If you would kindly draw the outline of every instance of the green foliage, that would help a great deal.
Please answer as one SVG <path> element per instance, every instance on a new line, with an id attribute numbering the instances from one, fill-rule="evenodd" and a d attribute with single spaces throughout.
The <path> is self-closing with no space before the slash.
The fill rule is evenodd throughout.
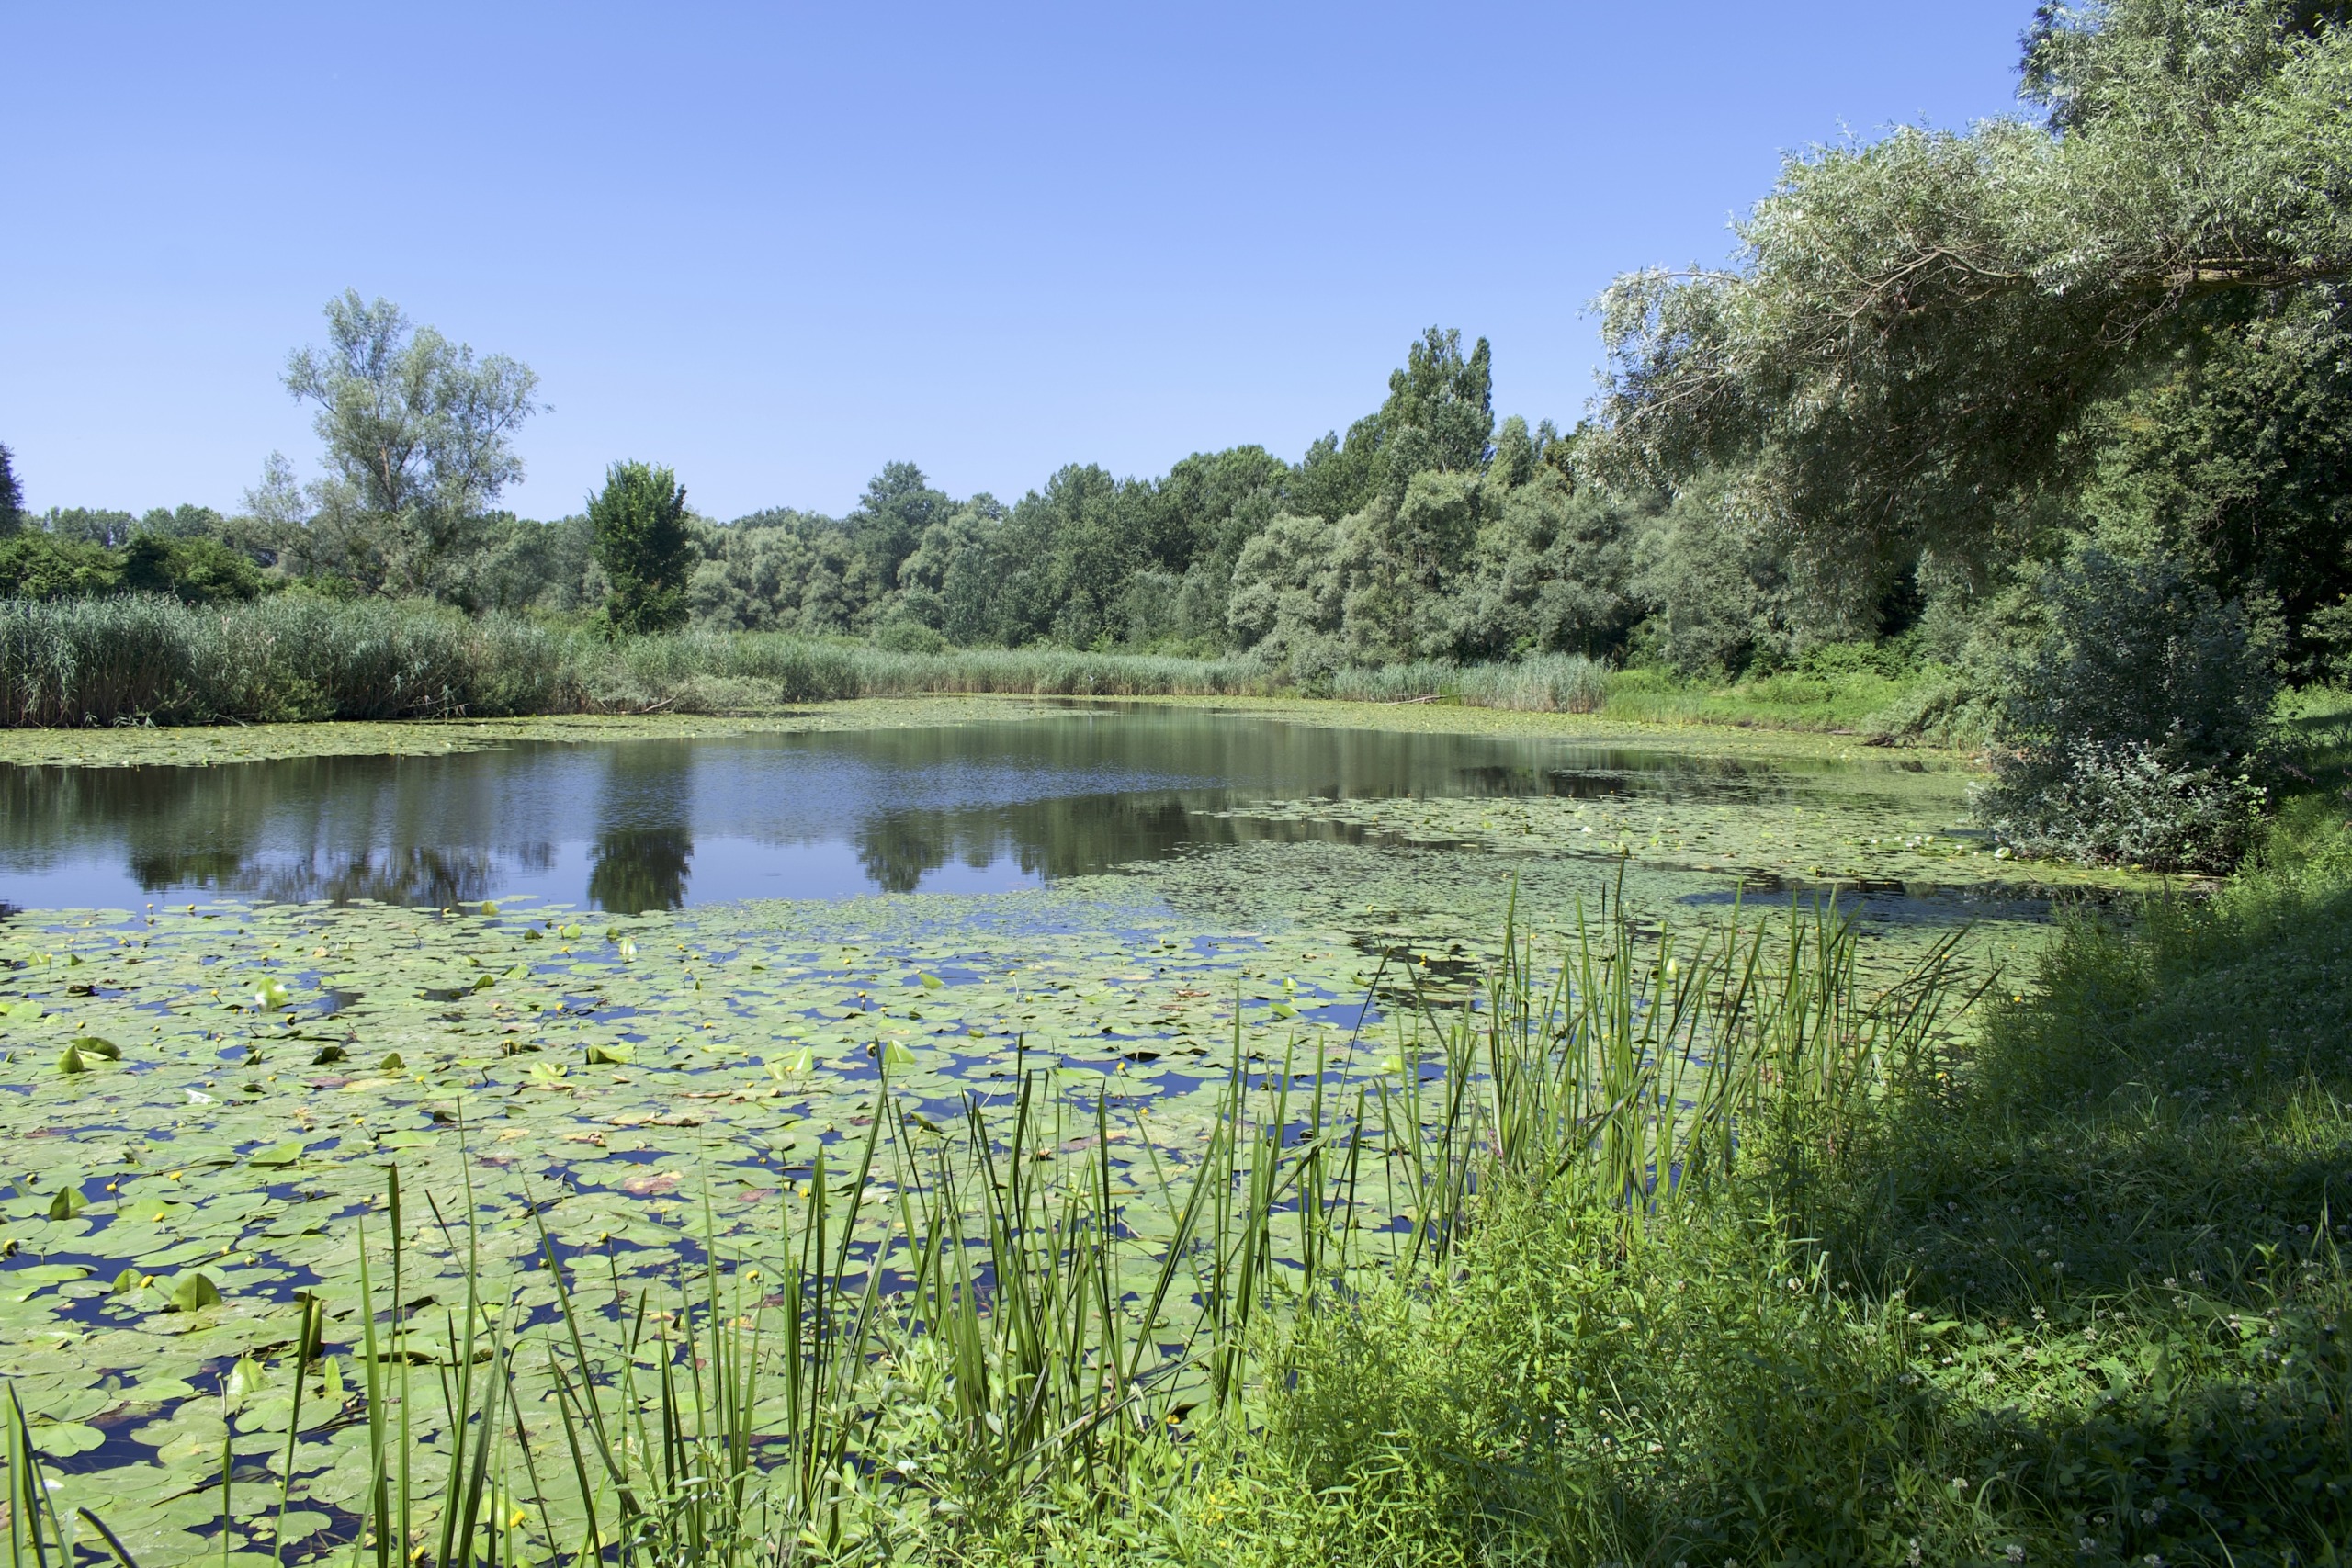
<path id="1" fill-rule="evenodd" d="M 284 594 L 248 604 L 198 609 L 166 598 L 138 596 L 61 602 L 0 601 L 0 723 L 10 725 L 252 722 L 514 714 L 576 707 L 561 639 L 531 626 L 498 617 L 471 618 L 434 606 L 374 600 L 340 604 L 307 594 Z"/>
<path id="2" fill-rule="evenodd" d="M 606 625 L 617 635 L 675 630 L 687 617 L 686 589 L 694 549 L 685 521 L 685 492 L 672 471 L 635 461 L 613 464 L 603 490 L 588 501 L 587 516 L 594 532 L 595 558 L 610 584 L 604 613 Z"/>
<path id="3" fill-rule="evenodd" d="M 288 360 L 283 381 L 293 397 L 318 405 L 316 423 L 330 476 L 299 497 L 280 459 L 274 458 L 254 510 L 270 512 L 284 533 L 281 543 L 304 572 L 334 571 L 375 588 L 410 594 L 436 594 L 449 559 L 475 551 L 487 508 L 524 470 L 512 438 L 533 412 L 537 377 L 521 363 L 496 354 L 478 361 L 470 346 L 452 344 L 432 327 L 415 327 L 397 306 L 380 299 L 368 304 L 350 290 L 328 304 L 329 346 L 298 350 Z"/>
<path id="4" fill-rule="evenodd" d="M 2140 385 L 2092 411 L 2084 433 L 2097 451 L 2082 496 L 2090 536 L 2121 552 L 2170 555 L 2226 598 L 2255 597 L 2276 604 L 2284 617 L 2292 668 L 2310 676 L 2325 664 L 2324 628 L 2308 628 L 2312 618 L 2352 591 L 2352 328 L 2342 290 L 2306 291 L 2273 314 L 2222 323 L 2149 368 Z"/>
<path id="5" fill-rule="evenodd" d="M 13 454 L 5 444 L 0 444 L 0 538 L 14 534 L 24 525 L 25 519 L 21 485 L 15 469 Z"/>
<path id="6" fill-rule="evenodd" d="M 1979 795 L 1978 812 L 2005 841 L 2027 852 L 2169 867 L 2226 867 L 2244 850 L 2257 817 L 2277 685 L 2272 641 L 2245 613 L 2165 559 L 2123 560 L 2094 547 L 2048 575 L 2042 592 L 2051 624 L 2040 645 L 2011 671 L 1996 734 L 1996 780 Z"/>
<path id="7" fill-rule="evenodd" d="M 1627 275 L 1605 296 L 1603 330 L 1618 367 L 1607 400 L 1606 467 L 1671 480 L 1712 468 L 1754 471 L 1750 488 L 1819 596 L 1860 611 L 1925 551 L 1990 567 L 2031 546 L 2032 501 L 2045 485 L 2064 486 L 2088 452 L 2076 435 L 2093 404 L 2225 322 L 2305 309 L 2302 290 L 2340 286 L 2352 267 L 2352 127 L 2340 107 L 2352 95 L 2352 30 L 2304 28 L 2293 5 L 2126 0 L 2062 15 L 2036 37 L 2033 82 L 2058 111 L 2064 131 L 2004 119 L 1960 135 L 1911 129 L 1789 159 L 1778 186 L 1740 226 L 1743 253 L 1730 272 Z"/>
<path id="8" fill-rule="evenodd" d="M 1379 410 L 1351 426 L 1344 444 L 1329 434 L 1314 443 L 1290 482 L 1289 500 L 1300 511 L 1335 524 L 1383 496 L 1396 501 L 1412 477 L 1422 472 L 1467 473 L 1484 468 L 1492 433 L 1491 351 L 1484 338 L 1464 356 L 1458 330 L 1431 327 L 1408 350 L 1408 364 L 1390 376 L 1388 396 Z"/>
<path id="9" fill-rule="evenodd" d="M 178 537 L 151 530 L 136 535 L 122 550 L 118 586 L 128 592 L 168 594 L 192 605 L 249 600 L 263 592 L 266 581 L 250 558 L 214 537 L 200 535 Z"/>
<path id="10" fill-rule="evenodd" d="M 117 583 L 120 563 L 104 546 L 64 539 L 42 528 L 23 529 L 0 539 L 0 597 L 45 601 L 87 597 L 112 592 Z"/>

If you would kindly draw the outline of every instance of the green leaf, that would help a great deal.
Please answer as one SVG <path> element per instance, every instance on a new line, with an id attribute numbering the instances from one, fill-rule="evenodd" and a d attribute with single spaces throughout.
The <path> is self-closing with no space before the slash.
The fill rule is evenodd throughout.
<path id="1" fill-rule="evenodd" d="M 192 1272 L 179 1277 L 168 1297 L 173 1309 L 185 1313 L 193 1313 L 219 1304 L 223 1299 L 218 1286 L 206 1275 L 200 1272 Z"/>
<path id="2" fill-rule="evenodd" d="M 327 1044 L 315 1053 L 311 1060 L 312 1066 L 325 1066 L 344 1062 L 346 1058 L 346 1052 L 342 1045 Z"/>
<path id="3" fill-rule="evenodd" d="M 86 1057 L 93 1055 L 118 1062 L 121 1056 L 120 1047 L 112 1042 L 102 1037 L 85 1035 L 73 1040 L 72 1045 Z"/>
<path id="4" fill-rule="evenodd" d="M 48 1208 L 47 1216 L 53 1221 L 69 1220 L 81 1213 L 87 1205 L 77 1183 L 70 1181 L 55 1193 Z"/>
<path id="5" fill-rule="evenodd" d="M 83 1056 L 74 1045 L 69 1044 L 59 1062 L 59 1071 L 68 1075 L 79 1074 L 89 1070 Z"/>
<path id="6" fill-rule="evenodd" d="M 400 1071 L 405 1068 L 405 1062 L 398 1052 L 392 1052 L 386 1055 L 379 1063 L 379 1069 L 382 1071 Z"/>
<path id="7" fill-rule="evenodd" d="M 261 1168 L 281 1168 L 295 1165 L 304 1154 L 304 1143 L 299 1139 L 281 1143 L 255 1152 L 247 1156 L 247 1165 Z"/>
<path id="8" fill-rule="evenodd" d="M 601 1045 L 589 1047 L 585 1056 L 588 1065 L 628 1065 L 631 1059 L 630 1049 L 624 1045 Z"/>

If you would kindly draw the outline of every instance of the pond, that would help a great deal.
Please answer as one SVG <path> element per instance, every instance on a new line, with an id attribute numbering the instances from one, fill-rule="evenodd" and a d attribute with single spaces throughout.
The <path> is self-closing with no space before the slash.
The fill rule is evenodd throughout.
<path id="1" fill-rule="evenodd" d="M 696 1266 L 777 1268 L 779 1214 L 835 1201 L 851 1272 L 908 1256 L 887 1203 L 817 1178 L 890 1126 L 888 1193 L 949 1148 L 1012 1147 L 1008 1105 L 1036 1096 L 1018 1152 L 1047 1189 L 1111 1206 L 1124 1279 L 1148 1276 L 1168 1225 L 1162 1197 L 1251 1095 L 1271 1150 L 1299 1149 L 1301 1104 L 1336 1138 L 1418 1136 L 1421 1086 L 1444 1075 L 1416 1021 L 1466 1006 L 1509 918 L 1550 956 L 1604 909 L 1635 911 L 1645 931 L 1771 919 L 1831 900 L 1863 919 L 1867 962 L 1891 965 L 1958 932 L 1975 968 L 2015 967 L 2044 928 L 2053 890 L 1993 856 L 1963 827 L 1967 774 L 1954 764 L 1827 741 L 1771 743 L 1491 716 L 996 702 L 935 705 L 934 719 L 563 744 L 523 739 L 434 756 L 317 756 L 194 767 L 0 767 L 0 1372 L 21 1395 L 68 1507 L 98 1501 L 144 1568 L 219 1557 L 222 1441 L 257 1468 L 232 1509 L 236 1539 L 270 1551 L 268 1467 L 294 1461 L 299 1540 L 347 1539 L 366 1480 L 353 1465 L 360 1223 L 382 1278 L 387 1167 L 410 1184 L 403 1293 L 444 1310 L 476 1280 L 527 1325 L 552 1314 L 537 1226 L 566 1258 L 594 1258 L 594 1331 L 618 1347 L 627 1302 Z M 289 1341 L 303 1294 L 322 1303 L 325 1347 L 294 1444 L 288 1406 L 238 1394 Z M 1364 1238 L 1410 1231 L 1398 1163 L 1366 1155 L 1366 1177 L 1317 1208 Z M 978 1117 L 968 1144 L 940 1130 Z"/>
<path id="2" fill-rule="evenodd" d="M 877 892 L 999 892 L 1244 840 L 1363 840 L 1384 829 L 1374 803 L 1589 802 L 1672 808 L 1690 822 L 1668 825 L 1683 845 L 1701 819 L 1777 814 L 1792 829 L 1815 814 L 1805 872 L 1826 852 L 1841 863 L 1861 837 L 1939 840 L 1945 857 L 1969 845 L 1959 775 L 1909 762 L 1735 756 L 1550 736 L 1395 732 L 1141 705 L 1061 705 L 944 726 L 574 744 L 534 740 L 442 756 L 311 756 L 213 767 L 0 768 L 0 900 L 25 908 L 122 907 L 193 893 L 275 901 L 378 902 L 440 908 L 520 896 L 621 914 L 752 898 L 831 898 Z M 1441 809 L 1419 825 L 1460 832 L 1459 848 L 1476 848 L 1488 829 Z M 1742 864 L 1773 858 L 1762 835 L 1745 848 L 1724 841 L 1719 859 Z M 1621 834 L 1592 847 L 1556 842 L 1550 849 L 1615 856 Z"/>

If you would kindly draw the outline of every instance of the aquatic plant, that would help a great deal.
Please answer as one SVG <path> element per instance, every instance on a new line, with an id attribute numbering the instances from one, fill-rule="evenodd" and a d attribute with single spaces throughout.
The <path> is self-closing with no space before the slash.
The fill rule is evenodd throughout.
<path id="1" fill-rule="evenodd" d="M 1101 1090 L 1075 1099 L 1023 1064 L 1006 1100 L 967 1092 L 956 1117 L 893 1078 L 913 1055 L 884 1043 L 859 1134 L 785 1162 L 768 1226 L 721 1228 L 705 1179 L 698 1239 L 652 1227 L 679 1260 L 667 1279 L 629 1267 L 613 1232 L 595 1241 L 550 1219 L 554 1192 L 477 1192 L 470 1156 L 404 1196 L 403 1168 L 432 1141 L 401 1134 L 380 1198 L 348 1221 L 356 1247 L 332 1274 L 265 1305 L 130 1276 L 117 1298 L 179 1313 L 233 1353 L 216 1408 L 192 1390 L 168 1421 L 167 1464 L 230 1455 L 214 1509 L 221 1539 L 313 1557 L 339 1538 L 363 1561 L 741 1561 L 872 1552 L 953 1541 L 1007 1516 L 1089 1496 L 1126 1507 L 1137 1487 L 1174 1485 L 1261 1419 L 1263 1348 L 1281 1322 L 1344 1305 L 1378 1280 L 1442 1282 L 1493 1193 L 1512 1186 L 1612 1216 L 1628 1231 L 1760 1181 L 1784 1188 L 1841 1156 L 1849 1122 L 1898 1064 L 1936 1049 L 1951 952 L 1939 947 L 1909 987 L 1873 997 L 1858 981 L 1852 924 L 1826 910 L 1654 938 L 1612 906 L 1555 963 L 1514 931 L 1504 960 L 1468 988 L 1396 959 L 1372 986 L 1392 1021 L 1336 1062 L 1272 1004 L 1253 1041 L 1234 1010 L 1229 1050 L 1195 1131 L 1179 1134 Z M 146 1568 L 189 1555 L 187 1508 L 170 1503 L 154 1524 L 118 1533 Z M 17 1513 L 25 1554 L 74 1546 L 73 1515 Z M 245 1155 L 244 1169 L 294 1170 L 335 1156 L 296 1143 Z M 10 1483 L 27 1484 L 45 1427 L 29 1426 Z M 658 1200 L 683 1181 L 654 1173 L 638 1190 Z"/>

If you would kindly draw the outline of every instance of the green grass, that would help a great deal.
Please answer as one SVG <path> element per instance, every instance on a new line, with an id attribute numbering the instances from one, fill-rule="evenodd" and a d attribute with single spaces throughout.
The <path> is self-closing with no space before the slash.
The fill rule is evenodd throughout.
<path id="1" fill-rule="evenodd" d="M 1867 732 L 1900 733 L 1905 708 L 1941 691 L 1949 677 L 1935 671 L 1861 670 L 1796 670 L 1721 682 L 1685 680 L 1657 669 L 1617 671 L 1610 679 L 1607 701 L 1598 709 L 1604 717 L 1653 724 L 1702 724 Z"/>

